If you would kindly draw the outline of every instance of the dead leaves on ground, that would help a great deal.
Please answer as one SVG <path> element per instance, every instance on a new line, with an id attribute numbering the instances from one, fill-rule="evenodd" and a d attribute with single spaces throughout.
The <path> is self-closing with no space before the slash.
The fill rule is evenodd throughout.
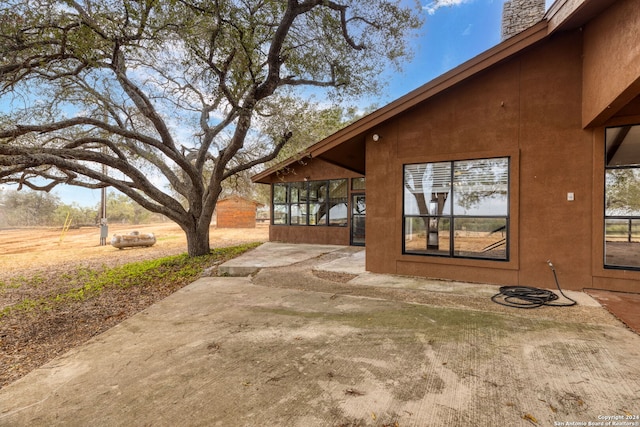
<path id="1" fill-rule="evenodd" d="M 347 395 L 354 396 L 361 396 L 365 395 L 365 393 L 359 390 L 353 388 L 349 388 L 345 390 L 345 394 Z"/>

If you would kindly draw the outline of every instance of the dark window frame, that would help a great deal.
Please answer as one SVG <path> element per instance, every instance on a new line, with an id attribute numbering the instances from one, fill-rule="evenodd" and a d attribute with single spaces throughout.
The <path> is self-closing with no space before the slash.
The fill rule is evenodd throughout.
<path id="1" fill-rule="evenodd" d="M 272 184 L 271 225 L 278 226 L 323 227 L 348 227 L 348 201 L 349 193 L 348 189 L 349 181 L 348 177 L 336 179 L 283 182 Z M 341 203 L 345 203 L 345 218 L 339 218 L 337 223 L 331 219 L 331 210 Z M 343 181 L 345 196 L 341 198 L 332 197 L 332 183 Z M 276 186 L 283 187 L 286 195 L 285 201 L 276 201 Z M 312 220 L 312 206 L 316 212 L 322 212 L 324 207 L 323 221 Z M 275 211 L 283 208 L 285 212 L 284 222 L 279 222 L 276 218 Z M 295 207 L 300 212 L 295 218 L 305 217 L 301 220 L 292 224 L 292 213 Z M 318 192 L 319 188 L 324 188 L 323 193 Z"/>
<path id="2" fill-rule="evenodd" d="M 511 156 L 499 156 L 495 157 L 453 160 L 447 161 L 412 163 L 403 165 L 402 231 L 402 251 L 403 255 L 409 255 L 455 259 L 468 259 L 505 262 L 510 262 L 510 242 L 511 238 L 510 227 L 511 196 L 510 192 L 511 186 Z M 485 215 L 477 214 L 467 215 L 455 213 L 454 196 L 456 163 L 478 161 L 501 160 L 506 160 L 507 173 L 506 186 L 506 215 Z M 448 200 L 443 203 L 450 206 L 448 214 L 424 215 L 426 214 L 409 214 L 405 213 L 406 205 L 405 179 L 407 166 L 445 164 L 449 163 L 449 183 L 451 188 Z M 456 252 L 456 220 L 504 220 L 504 229 L 502 233 L 504 237 L 504 257 L 485 257 L 465 254 L 461 255 Z M 449 245 L 448 249 L 429 252 L 418 250 L 407 250 L 407 219 L 412 220 L 418 218 L 426 223 L 431 220 L 435 220 L 438 230 L 441 223 L 448 221 Z M 427 248 L 429 236 L 427 235 L 425 241 Z"/>
<path id="3" fill-rule="evenodd" d="M 286 225 L 290 223 L 290 210 L 289 187 L 287 183 L 276 183 L 272 184 L 271 199 L 272 202 L 271 207 L 271 225 Z M 277 222 L 275 221 L 279 221 L 279 217 L 276 219 L 276 207 L 284 207 L 284 223 Z M 284 190 L 284 201 L 278 200 L 276 203 L 276 187 L 282 187 Z"/>
<path id="4" fill-rule="evenodd" d="M 640 126 L 640 122 L 634 124 L 615 126 L 609 126 L 605 128 L 604 155 L 604 167 L 603 182 L 604 186 L 603 199 L 603 242 L 603 257 L 602 262 L 605 269 L 617 270 L 640 271 L 640 265 L 635 265 L 613 264 L 607 262 L 607 246 L 608 228 L 612 226 L 608 221 L 623 221 L 627 223 L 628 233 L 628 243 L 640 243 L 636 242 L 632 242 L 633 231 L 634 225 L 640 223 L 640 215 L 607 215 L 608 184 L 607 179 L 608 175 L 608 171 L 633 170 L 640 170 L 640 164 L 636 163 L 622 164 L 619 163 L 610 165 L 608 164 L 613 161 L 614 155 L 610 156 L 607 138 L 607 129 L 621 129 L 627 127 L 631 128 Z"/>
<path id="5" fill-rule="evenodd" d="M 366 190 L 366 177 L 358 177 L 356 178 L 351 178 L 351 188 L 352 192 L 365 192 Z"/>

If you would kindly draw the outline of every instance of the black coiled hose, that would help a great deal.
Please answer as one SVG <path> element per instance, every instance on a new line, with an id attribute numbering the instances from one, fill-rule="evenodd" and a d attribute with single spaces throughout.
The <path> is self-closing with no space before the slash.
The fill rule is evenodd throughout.
<path id="1" fill-rule="evenodd" d="M 492 297 L 491 300 L 498 304 L 510 307 L 529 309 L 544 306 L 566 307 L 576 305 L 576 301 L 566 296 L 562 291 L 559 284 L 554 266 L 550 261 L 546 261 L 553 273 L 556 286 L 559 292 L 565 299 L 571 301 L 566 303 L 553 303 L 560 298 L 557 294 L 552 291 L 538 288 L 522 286 L 505 286 L 499 288 L 500 292 Z"/>

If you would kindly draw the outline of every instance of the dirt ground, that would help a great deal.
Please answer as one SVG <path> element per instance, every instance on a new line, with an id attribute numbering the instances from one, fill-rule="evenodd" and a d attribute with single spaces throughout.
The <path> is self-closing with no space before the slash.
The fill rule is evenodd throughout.
<path id="1" fill-rule="evenodd" d="M 87 227 L 69 230 L 64 234 L 60 228 L 48 228 L 8 229 L 0 230 L 0 282 L 10 276 L 33 274 L 39 272 L 50 274 L 52 270 L 58 271 L 79 266 L 113 266 L 143 260 L 178 254 L 186 252 L 186 239 L 184 233 L 174 222 L 139 225 L 118 224 L 109 226 L 109 242 L 113 234 L 127 234 L 133 231 L 138 231 L 142 234 L 153 233 L 158 241 L 154 246 L 147 248 L 131 248 L 119 250 L 110 245 L 100 246 L 100 229 Z M 218 229 L 213 225 L 210 230 L 210 243 L 212 248 L 235 245 L 251 241 L 268 241 L 268 225 L 262 224 L 253 229 Z"/>
<path id="2" fill-rule="evenodd" d="M 69 278 L 82 269 L 98 271 L 103 267 L 113 267 L 133 262 L 160 258 L 186 252 L 186 238 L 180 228 L 172 223 L 144 225 L 110 225 L 110 233 L 128 234 L 132 231 L 155 234 L 157 241 L 154 246 L 118 250 L 110 245 L 100 246 L 99 228 L 85 228 L 70 230 L 64 235 L 60 229 L 43 228 L 0 230 L 0 310 L 27 301 L 34 301 L 62 294 L 79 286 Z M 50 360 L 81 344 L 168 296 L 189 283 L 187 280 L 170 280 L 149 285 L 126 288 L 109 288 L 96 297 L 77 301 L 67 301 L 48 308 L 13 312 L 0 318 L 0 388 L 16 380 Z M 263 225 L 253 229 L 217 229 L 213 226 L 210 231 L 210 243 L 212 248 L 233 246 L 253 242 L 268 241 L 268 226 Z M 215 274 L 215 266 L 211 266 L 208 274 Z"/>

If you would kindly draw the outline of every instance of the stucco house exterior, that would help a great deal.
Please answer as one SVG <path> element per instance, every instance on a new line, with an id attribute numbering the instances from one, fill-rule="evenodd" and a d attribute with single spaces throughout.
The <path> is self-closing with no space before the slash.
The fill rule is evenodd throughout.
<path id="1" fill-rule="evenodd" d="M 272 186 L 271 241 L 366 245 L 366 269 L 373 272 L 509 285 L 554 287 L 547 260 L 553 261 L 563 288 L 578 290 L 588 288 L 640 292 L 640 10 L 637 0 L 557 0 L 537 22 L 476 57 L 319 142 L 298 155 L 253 177 L 254 181 Z"/>

